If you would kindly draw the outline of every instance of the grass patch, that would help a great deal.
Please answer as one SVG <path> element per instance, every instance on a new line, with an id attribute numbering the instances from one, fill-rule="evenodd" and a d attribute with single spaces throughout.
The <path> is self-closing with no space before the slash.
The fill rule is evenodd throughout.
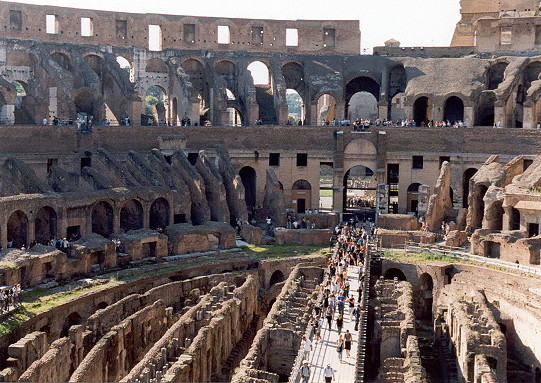
<path id="1" fill-rule="evenodd" d="M 429 252 L 415 253 L 405 253 L 404 251 L 388 250 L 384 250 L 384 257 L 388 259 L 399 261 L 407 260 L 415 262 L 430 261 L 438 261 L 442 262 L 449 263 L 463 262 L 464 260 L 442 255 Z"/>
<path id="2" fill-rule="evenodd" d="M 332 197 L 333 195 L 333 190 L 322 189 L 324 190 L 320 190 L 320 197 Z"/>
<path id="3" fill-rule="evenodd" d="M 281 245 L 259 246 L 249 244 L 249 245 L 243 247 L 244 251 L 249 254 L 251 253 L 262 259 L 276 259 L 300 256 L 326 256 L 330 254 L 329 248 L 327 246 L 305 245 Z"/>

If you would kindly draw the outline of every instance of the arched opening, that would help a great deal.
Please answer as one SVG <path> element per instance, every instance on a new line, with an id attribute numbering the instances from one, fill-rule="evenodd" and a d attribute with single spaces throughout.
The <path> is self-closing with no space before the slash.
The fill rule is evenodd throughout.
<path id="1" fill-rule="evenodd" d="M 463 174 L 463 181 L 462 179 L 463 185 L 463 208 L 468 208 L 469 204 L 468 203 L 468 199 L 470 187 L 470 179 L 476 174 L 477 170 L 478 169 L 472 168 L 468 168 Z"/>
<path id="2" fill-rule="evenodd" d="M 250 214 L 249 220 L 251 221 L 253 215 L 255 211 L 256 203 L 256 185 L 257 175 L 255 169 L 249 166 L 246 166 L 240 169 L 239 174 L 245 190 L 245 200 L 248 211 Z"/>
<path id="3" fill-rule="evenodd" d="M 96 120 L 100 120 L 101 112 L 100 114 L 100 109 L 102 105 L 100 98 L 95 91 L 90 88 L 81 88 L 76 91 L 74 99 L 74 103 L 76 108 L 77 118 L 82 120 L 81 129 L 89 126 L 90 121 Z"/>
<path id="4" fill-rule="evenodd" d="M 260 61 L 254 61 L 248 65 L 247 69 L 249 70 L 252 76 L 256 92 L 256 100 L 259 107 L 259 114 L 258 118 L 260 124 L 267 124 L 276 125 L 278 122 L 278 115 L 276 109 L 276 104 L 274 98 L 273 80 L 267 65 Z"/>
<path id="5" fill-rule="evenodd" d="M 108 303 L 104 301 L 100 302 L 97 306 L 97 310 L 101 310 L 106 308 L 107 306 L 108 308 Z"/>
<path id="6" fill-rule="evenodd" d="M 319 188 L 320 192 L 319 197 L 319 210 L 324 210 L 329 211 L 333 209 L 333 178 L 334 174 L 333 169 L 333 163 L 320 163 L 320 179 Z"/>
<path id="7" fill-rule="evenodd" d="M 390 111 L 390 115 L 389 119 L 392 121 L 397 121 L 406 119 L 406 115 L 404 105 L 405 93 L 401 92 L 396 94 L 390 101 L 389 109 Z"/>
<path id="8" fill-rule="evenodd" d="M 397 268 L 390 268 L 385 272 L 384 277 L 385 279 L 392 280 L 395 278 L 396 278 L 400 281 L 407 281 L 405 274 L 399 269 Z"/>
<path id="9" fill-rule="evenodd" d="M 497 371 L 497 367 L 498 363 L 496 359 L 492 357 L 487 357 L 487 361 L 491 370 L 491 371 L 495 373 Z"/>
<path id="10" fill-rule="evenodd" d="M 158 73 L 167 74 L 168 72 L 168 68 L 166 63 L 162 60 L 158 58 L 153 58 L 148 61 L 146 66 L 145 68 L 145 72 L 150 73 Z"/>
<path id="11" fill-rule="evenodd" d="M 116 60 L 121 69 L 123 70 L 128 74 L 130 82 L 135 82 L 135 75 L 133 66 L 130 61 L 128 61 L 125 57 L 121 56 L 116 56 Z"/>
<path id="12" fill-rule="evenodd" d="M 0 92 L 0 124 L 6 124 L 8 121 L 9 120 L 7 114 L 6 106 L 7 104 L 4 96 L 3 93 Z"/>
<path id="13" fill-rule="evenodd" d="M 476 126 L 494 126 L 495 116 L 495 107 L 496 97 L 493 92 L 482 92 L 478 105 L 476 117 Z"/>
<path id="14" fill-rule="evenodd" d="M 345 112 L 345 116 L 350 116 L 350 102 L 352 98 L 356 93 L 361 92 L 368 92 L 373 96 L 376 101 L 376 106 L 380 98 L 380 85 L 373 79 L 369 77 L 360 76 L 349 81 L 346 86 L 345 100 L 346 108 Z"/>
<path id="15" fill-rule="evenodd" d="M 322 126 L 329 125 L 336 120 L 336 100 L 332 95 L 328 94 L 323 94 L 318 98 L 317 103 L 317 125 Z"/>
<path id="16" fill-rule="evenodd" d="M 421 293 L 420 302 L 421 303 L 420 318 L 421 320 L 425 320 L 432 321 L 433 290 L 433 280 L 429 273 L 423 273 L 419 279 L 419 284 Z"/>
<path id="17" fill-rule="evenodd" d="M 220 60 L 215 64 L 215 68 L 216 74 L 226 81 L 227 87 L 229 89 L 236 93 L 238 88 L 236 72 L 236 68 L 235 64 L 231 61 L 227 60 Z"/>
<path id="18" fill-rule="evenodd" d="M 520 211 L 517 209 L 513 207 L 510 208 L 509 225 L 509 229 L 512 230 L 520 230 Z"/>
<path id="19" fill-rule="evenodd" d="M 103 237 L 107 237 L 113 233 L 114 229 L 114 215 L 112 206 L 108 202 L 100 201 L 93 206 L 91 214 L 92 232 L 102 235 Z"/>
<path id="20" fill-rule="evenodd" d="M 269 287 L 271 287 L 277 283 L 283 282 L 285 279 L 284 275 L 281 270 L 276 270 L 271 276 L 269 283 Z"/>
<path id="21" fill-rule="evenodd" d="M 293 183 L 292 189 L 292 200 L 296 207 L 297 213 L 305 213 L 306 209 L 311 209 L 311 185 L 308 181 L 304 180 L 298 180 Z"/>
<path id="22" fill-rule="evenodd" d="M 389 89 L 388 94 L 388 116 L 385 116 L 392 120 L 404 119 L 405 115 L 403 110 L 402 99 L 401 95 L 404 93 L 407 85 L 407 78 L 404 66 L 402 65 L 397 65 L 390 70 L 388 80 L 388 84 Z"/>
<path id="23" fill-rule="evenodd" d="M 15 124 L 33 124 L 35 123 L 32 111 L 32 105 L 29 105 L 27 101 L 28 89 L 28 85 L 21 81 L 13 81 L 11 84 L 15 87 L 17 94 L 15 101 L 15 107 L 14 114 Z"/>
<path id="24" fill-rule="evenodd" d="M 419 189 L 421 185 L 420 183 L 414 183 L 410 184 L 407 190 L 407 206 L 408 212 L 417 213 L 418 211 Z"/>
<path id="25" fill-rule="evenodd" d="M 144 104 L 144 109 L 145 113 L 142 117 L 142 125 L 166 125 L 167 120 L 166 119 L 167 114 L 166 107 L 167 99 L 165 90 L 161 87 L 155 85 L 148 88 L 145 95 Z"/>
<path id="26" fill-rule="evenodd" d="M 472 225 L 475 228 L 482 228 L 485 207 L 484 198 L 487 192 L 488 188 L 486 185 L 477 185 L 474 191 L 473 200 L 474 205 L 472 207 L 473 216 Z"/>
<path id="27" fill-rule="evenodd" d="M 141 203 L 135 199 L 131 199 L 126 202 L 122 207 L 120 213 L 120 227 L 125 233 L 131 230 L 135 230 L 143 228 L 143 209 Z"/>
<path id="28" fill-rule="evenodd" d="M 288 124 L 296 125 L 300 125 L 304 124 L 305 120 L 305 110 L 303 101 L 301 97 L 298 92 L 292 89 L 287 89 L 286 93 L 286 97 L 288 110 Z"/>
<path id="29" fill-rule="evenodd" d="M 207 121 L 212 122 L 212 119 L 210 107 L 210 88 L 206 79 L 205 72 L 205 68 L 201 62 L 195 59 L 188 59 L 183 61 L 181 65 L 185 72 L 189 77 L 194 91 L 193 96 L 199 101 L 199 121 L 193 123 L 201 125 L 205 125 Z"/>
<path id="30" fill-rule="evenodd" d="M 238 105 L 241 103 L 237 99 L 234 94 L 230 89 L 226 89 L 227 105 L 229 106 L 226 111 L 227 111 L 227 120 L 226 125 L 231 126 L 242 126 L 243 124 L 242 113 L 238 109 Z"/>
<path id="31" fill-rule="evenodd" d="M 427 96 L 422 96 L 417 99 L 414 103 L 413 110 L 413 116 L 416 126 L 427 126 L 428 121 L 432 120 L 432 106 L 430 101 Z"/>
<path id="32" fill-rule="evenodd" d="M 503 219 L 504 211 L 502 205 L 504 201 L 495 201 L 487 207 L 486 219 L 487 225 L 486 225 L 488 229 L 495 230 L 502 230 L 503 226 Z"/>
<path id="33" fill-rule="evenodd" d="M 57 215 L 54 209 L 50 207 L 46 206 L 39 209 L 36 214 L 35 223 L 35 242 L 46 245 L 51 239 L 55 239 L 57 234 Z"/>
<path id="34" fill-rule="evenodd" d="M 535 378 L 534 376 L 535 383 L 541 383 L 541 369 L 538 367 L 536 367 L 535 372 Z"/>
<path id="35" fill-rule="evenodd" d="M 351 121 L 362 120 L 373 120 L 377 119 L 378 113 L 378 102 L 374 95 L 370 93 L 365 91 L 361 91 L 354 94 L 350 99 L 348 107 L 348 112 L 347 119 Z"/>
<path id="36" fill-rule="evenodd" d="M 159 229 L 165 229 L 169 225 L 169 221 L 170 209 L 169 204 L 167 200 L 163 198 L 158 198 L 152 203 L 150 208 L 149 223 L 150 229 L 156 230 Z"/>
<path id="37" fill-rule="evenodd" d="M 66 54 L 59 52 L 55 52 L 51 54 L 51 58 L 62 68 L 67 71 L 72 71 L 72 67 L 71 60 Z"/>
<path id="38" fill-rule="evenodd" d="M 486 86 L 487 90 L 493 90 L 497 89 L 502 82 L 503 82 L 504 78 L 505 71 L 508 65 L 508 62 L 500 62 L 493 65 L 488 69 L 487 74 L 487 82 Z"/>
<path id="39" fill-rule="evenodd" d="M 344 177 L 344 211 L 347 212 L 359 214 L 364 218 L 369 218 L 374 219 L 375 215 L 377 180 L 375 174 L 370 168 L 361 165 L 350 168 L 346 173 Z"/>
<path id="40" fill-rule="evenodd" d="M 443 117 L 444 121 L 448 121 L 452 123 L 452 124 L 457 123 L 463 121 L 464 117 L 464 106 L 463 102 L 459 97 L 455 96 L 450 96 L 446 101 L 444 107 L 444 115 Z"/>
<path id="41" fill-rule="evenodd" d="M 84 57 L 84 60 L 98 76 L 99 76 L 102 80 L 105 73 L 105 66 L 101 57 L 96 55 L 91 54 Z"/>
<path id="42" fill-rule="evenodd" d="M 65 321 L 64 322 L 60 335 L 60 337 L 64 337 L 68 336 L 69 332 L 69 330 L 72 326 L 81 324 L 82 322 L 82 317 L 76 312 L 72 312 L 74 313 L 69 314 Z"/>
<path id="43" fill-rule="evenodd" d="M 8 220 L 7 225 L 7 236 L 8 242 L 12 242 L 12 246 L 15 248 L 20 248 L 24 245 L 26 246 L 28 242 L 28 219 L 25 213 L 19 210 L 17 210 L 11 214 Z"/>

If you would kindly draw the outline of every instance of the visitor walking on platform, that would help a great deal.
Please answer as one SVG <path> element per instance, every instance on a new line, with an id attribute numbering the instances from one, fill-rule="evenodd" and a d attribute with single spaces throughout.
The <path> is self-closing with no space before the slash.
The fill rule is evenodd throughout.
<path id="1" fill-rule="evenodd" d="M 303 336 L 302 341 L 303 353 L 304 359 L 309 359 L 310 354 L 310 350 L 311 352 L 313 348 L 312 343 L 306 336 Z"/>
<path id="2" fill-rule="evenodd" d="M 302 366 L 300 371 L 301 375 L 302 383 L 308 383 L 310 378 L 311 371 L 310 370 L 309 362 L 306 360 L 303 361 L 303 366 Z"/>
<path id="3" fill-rule="evenodd" d="M 327 366 L 324 370 L 323 373 L 325 381 L 325 383 L 331 383 L 334 378 L 335 378 L 334 371 L 329 363 Z"/>
<path id="4" fill-rule="evenodd" d="M 346 357 L 349 358 L 350 356 L 351 349 L 352 345 L 352 336 L 348 329 L 344 335 L 344 346 L 346 353 Z"/>
<path id="5" fill-rule="evenodd" d="M 328 324 L 329 330 L 333 329 L 332 328 L 333 315 L 333 311 L 331 307 L 329 305 L 326 310 L 326 317 Z"/>
<path id="6" fill-rule="evenodd" d="M 340 359 L 340 363 L 343 363 L 342 356 L 343 358 L 344 340 L 344 339 L 342 335 L 339 335 L 339 337 L 336 342 L 336 349 L 338 356 L 339 361 Z"/>
<path id="7" fill-rule="evenodd" d="M 339 314 L 336 320 L 336 324 L 338 331 L 338 332 L 340 335 L 342 330 L 343 324 L 343 315 L 341 314 Z"/>

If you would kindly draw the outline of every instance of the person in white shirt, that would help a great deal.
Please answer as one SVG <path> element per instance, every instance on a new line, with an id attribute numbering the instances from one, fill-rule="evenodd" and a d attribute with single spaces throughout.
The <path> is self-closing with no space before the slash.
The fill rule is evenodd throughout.
<path id="1" fill-rule="evenodd" d="M 307 360 L 305 360 L 304 359 L 303 364 L 300 370 L 301 375 L 302 383 L 308 383 L 310 378 L 310 373 L 311 373 L 309 365 Z"/>
<path id="2" fill-rule="evenodd" d="M 312 351 L 312 342 L 304 336 L 303 336 L 302 340 L 302 344 L 303 350 L 304 359 L 309 359 L 310 351 Z"/>
<path id="3" fill-rule="evenodd" d="M 334 371 L 329 363 L 327 366 L 324 370 L 323 373 L 325 381 L 325 383 L 331 383 L 335 376 L 334 373 Z"/>

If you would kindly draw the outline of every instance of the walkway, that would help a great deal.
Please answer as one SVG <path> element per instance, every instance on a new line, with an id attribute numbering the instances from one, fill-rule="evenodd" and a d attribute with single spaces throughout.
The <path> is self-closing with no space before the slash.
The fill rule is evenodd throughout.
<path id="1" fill-rule="evenodd" d="M 321 344 L 316 344 L 315 336 L 312 343 L 314 347 L 309 359 L 311 368 L 311 375 L 310 382 L 317 383 L 324 383 L 323 372 L 328 363 L 335 371 L 335 378 L 332 383 L 347 383 L 355 381 L 356 363 L 358 340 L 358 331 L 354 331 L 354 321 L 350 317 L 347 303 L 344 313 L 344 324 L 342 330 L 342 336 L 347 329 L 352 335 L 353 340 L 350 358 L 347 358 L 345 350 L 343 352 L 343 363 L 340 363 L 336 349 L 336 343 L 339 334 L 334 320 L 330 331 L 326 320 L 325 319 L 321 333 L 323 340 Z M 350 285 L 350 292 L 358 302 L 359 270 L 360 268 L 356 266 L 350 266 L 348 270 L 348 278 Z M 337 314 L 335 310 L 335 319 Z"/>

